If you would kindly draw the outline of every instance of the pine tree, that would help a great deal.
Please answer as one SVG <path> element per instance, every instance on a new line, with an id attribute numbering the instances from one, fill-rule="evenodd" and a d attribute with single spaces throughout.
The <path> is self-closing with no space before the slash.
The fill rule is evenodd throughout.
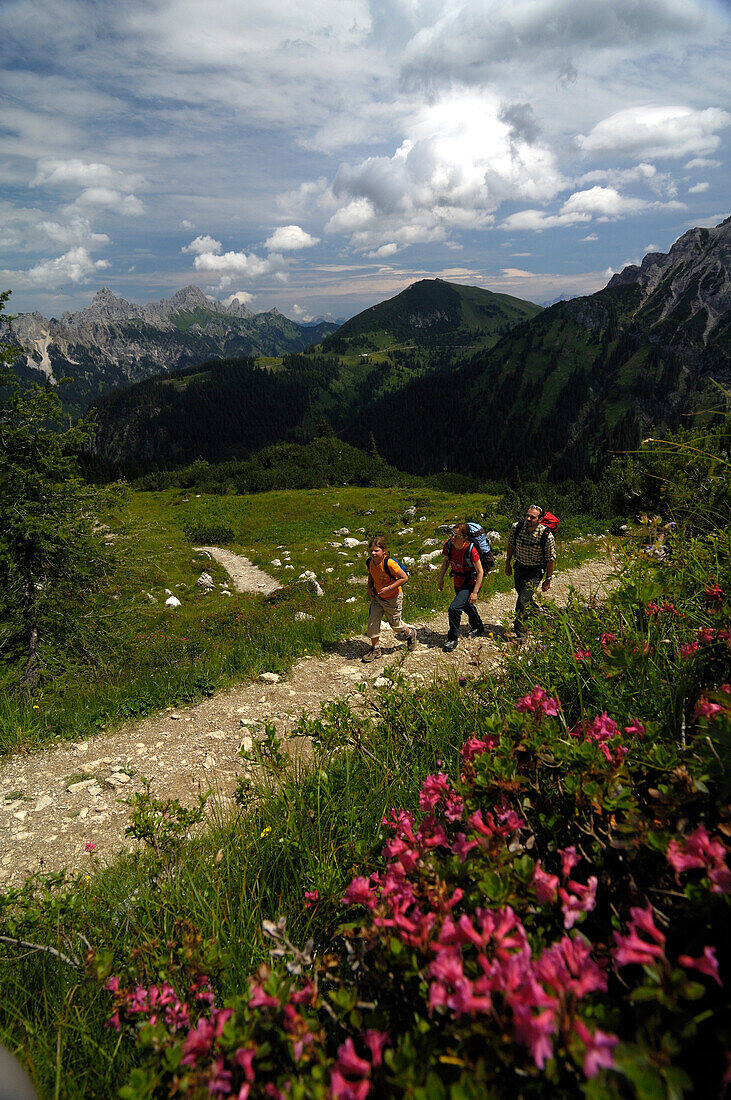
<path id="1" fill-rule="evenodd" d="M 20 647 L 23 665 L 20 687 L 31 694 L 38 685 L 44 664 L 44 645 L 58 616 L 49 616 L 60 586 L 76 592 L 96 573 L 103 559 L 98 539 L 93 536 L 95 491 L 79 478 L 74 453 L 93 435 L 93 426 L 87 421 L 68 423 L 59 398 L 49 384 L 45 388 L 33 383 L 23 390 L 9 365 L 20 352 L 12 343 L 11 319 L 5 316 L 0 327 L 0 586 L 15 657 Z M 0 293 L 0 314 L 4 309 L 10 292 Z"/>

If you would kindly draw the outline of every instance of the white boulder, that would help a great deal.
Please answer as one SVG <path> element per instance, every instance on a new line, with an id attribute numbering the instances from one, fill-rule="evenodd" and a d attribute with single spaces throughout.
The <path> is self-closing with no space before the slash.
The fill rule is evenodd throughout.
<path id="1" fill-rule="evenodd" d="M 214 587 L 214 583 L 210 574 L 204 571 L 200 576 L 196 582 L 196 586 L 208 591 Z"/>
<path id="2" fill-rule="evenodd" d="M 169 608 L 176 608 L 181 606 L 181 601 L 175 596 L 171 595 L 165 602 L 165 606 Z"/>

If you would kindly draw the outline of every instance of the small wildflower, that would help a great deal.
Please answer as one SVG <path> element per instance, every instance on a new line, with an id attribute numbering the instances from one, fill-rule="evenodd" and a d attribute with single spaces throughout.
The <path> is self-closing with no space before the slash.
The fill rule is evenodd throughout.
<path id="1" fill-rule="evenodd" d="M 260 838 L 263 838 L 267 836 L 271 831 L 271 826 L 266 826 L 262 831 L 260 834 Z"/>
<path id="2" fill-rule="evenodd" d="M 688 659 L 698 651 L 698 641 L 694 641 L 687 644 L 682 644 L 680 647 L 680 655 L 681 659 Z"/>
<path id="3" fill-rule="evenodd" d="M 579 649 L 573 653 L 573 656 L 576 661 L 584 661 L 590 659 L 593 650 L 589 649 L 583 650 Z"/>
<path id="4" fill-rule="evenodd" d="M 93 853 L 96 848 L 95 842 L 87 841 L 85 845 L 85 853 Z"/>

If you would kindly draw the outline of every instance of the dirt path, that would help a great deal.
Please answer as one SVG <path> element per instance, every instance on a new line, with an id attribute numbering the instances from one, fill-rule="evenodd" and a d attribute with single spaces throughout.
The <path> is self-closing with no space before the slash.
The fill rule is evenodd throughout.
<path id="1" fill-rule="evenodd" d="M 193 549 L 207 554 L 218 562 L 229 574 L 237 592 L 252 592 L 267 595 L 274 590 L 281 587 L 281 583 L 255 565 L 246 557 L 218 547 L 208 546 L 200 546 Z"/>
<path id="2" fill-rule="evenodd" d="M 85 846 L 95 844 L 95 855 L 106 861 L 134 843 L 124 836 L 130 809 L 119 800 L 140 789 L 142 776 L 153 780 L 153 792 L 159 797 L 176 797 L 189 804 L 196 790 L 215 792 L 209 805 L 223 811 L 232 806 L 237 779 L 245 774 L 248 766 L 239 753 L 241 746 L 250 747 L 265 720 L 274 721 L 280 734 L 292 728 L 303 711 L 316 715 L 322 702 L 357 697 L 357 685 L 368 681 L 376 691 L 384 685 L 383 674 L 386 667 L 403 662 L 403 673 L 417 685 L 439 675 L 489 669 L 499 663 L 501 650 L 489 637 L 474 641 L 462 638 L 456 650 L 447 656 L 441 649 L 447 629 L 447 594 L 434 594 L 445 610 L 427 621 L 416 623 L 419 643 L 412 653 L 385 628 L 382 637 L 384 659 L 367 665 L 359 661 L 367 646 L 363 638 L 345 640 L 325 656 L 300 658 L 289 675 L 276 682 L 256 681 L 230 689 L 187 709 L 170 710 L 84 742 L 9 757 L 0 768 L 0 888 L 21 883 L 31 872 L 83 868 L 90 859 Z M 612 565 L 596 560 L 569 572 L 555 572 L 552 593 L 559 605 L 565 601 L 570 584 L 586 596 L 601 596 L 611 582 Z M 499 592 L 477 606 L 486 625 L 499 633 L 502 621 L 513 612 L 514 595 Z M 229 563 L 237 570 L 240 583 L 261 584 L 260 572 L 246 560 Z M 223 564 L 235 555 L 213 548 L 205 548 Z"/>

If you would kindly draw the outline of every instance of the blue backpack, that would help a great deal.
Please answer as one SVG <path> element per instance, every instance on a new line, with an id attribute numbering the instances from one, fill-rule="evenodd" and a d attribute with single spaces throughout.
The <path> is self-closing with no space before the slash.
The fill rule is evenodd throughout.
<path id="1" fill-rule="evenodd" d="M 489 541 L 481 525 L 468 521 L 468 525 L 470 532 L 470 537 L 478 552 L 483 568 L 485 574 L 495 566 L 496 560 Z"/>

